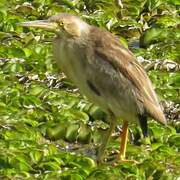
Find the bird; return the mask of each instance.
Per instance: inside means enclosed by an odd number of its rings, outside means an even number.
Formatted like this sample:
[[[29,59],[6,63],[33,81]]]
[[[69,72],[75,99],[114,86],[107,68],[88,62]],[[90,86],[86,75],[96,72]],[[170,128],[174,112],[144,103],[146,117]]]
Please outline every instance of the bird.
[[[136,123],[140,125],[145,138],[148,134],[148,126],[147,121],[149,117],[166,126],[167,122],[162,109],[159,103],[158,98],[153,87],[152,83],[144,69],[130,50],[122,45],[117,37],[105,29],[91,25],[82,20],[80,17],[73,14],[65,13],[61,13],[44,20],[39,20],[23,22],[19,23],[20,26],[27,27],[40,28],[54,33],[55,35],[53,42],[53,53],[59,67],[74,84],[79,88],[80,92],[86,96],[91,101],[102,109],[108,116],[109,127],[102,139],[101,145],[99,147],[97,153],[97,162],[102,163],[104,159],[106,147],[111,136],[114,131],[116,126],[119,122],[119,118],[123,121],[120,150],[117,159],[120,161],[126,161],[126,146],[128,138],[128,129],[129,123]]]

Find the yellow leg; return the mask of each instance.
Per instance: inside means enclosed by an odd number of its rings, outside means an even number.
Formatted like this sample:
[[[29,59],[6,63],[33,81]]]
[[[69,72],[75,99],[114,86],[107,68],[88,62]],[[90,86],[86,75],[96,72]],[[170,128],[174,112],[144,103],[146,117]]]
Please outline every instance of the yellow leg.
[[[128,135],[128,121],[124,121],[124,123],[122,128],[121,139],[121,143],[119,156],[119,160],[125,160],[126,147],[127,143]]]

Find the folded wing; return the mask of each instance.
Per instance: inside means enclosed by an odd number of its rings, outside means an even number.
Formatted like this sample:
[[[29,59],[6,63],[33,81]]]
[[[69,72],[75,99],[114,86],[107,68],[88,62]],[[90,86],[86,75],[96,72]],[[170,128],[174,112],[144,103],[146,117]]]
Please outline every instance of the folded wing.
[[[107,32],[102,30],[97,29],[99,28],[95,28],[91,31],[97,31],[96,34],[101,34],[100,37],[95,42],[94,46],[96,46],[95,51],[97,55],[102,57],[107,61],[122,74],[132,83],[137,90],[138,94],[139,100],[143,102],[144,107],[150,116],[152,116],[154,119],[163,124],[166,124],[166,120],[158,101],[156,94],[154,90],[151,82],[142,66],[138,63],[136,59],[130,51],[122,46],[119,42],[114,36]],[[105,33],[103,37],[102,33]],[[106,49],[106,51],[103,50]],[[112,37],[107,37],[110,36]]]

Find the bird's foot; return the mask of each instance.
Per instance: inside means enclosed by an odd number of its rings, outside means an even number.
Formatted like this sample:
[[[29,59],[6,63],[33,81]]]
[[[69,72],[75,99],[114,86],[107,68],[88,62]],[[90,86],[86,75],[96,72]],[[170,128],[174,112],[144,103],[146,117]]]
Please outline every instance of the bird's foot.
[[[141,163],[135,160],[123,159],[119,160],[121,159],[116,159],[112,160],[104,159],[105,160],[97,161],[98,166],[99,165],[103,165],[104,164],[113,166],[117,166],[121,164],[127,163],[135,165],[139,164]]]
[[[117,152],[113,152],[111,155],[110,153],[107,157],[109,158],[103,158],[105,159],[102,158],[97,161],[97,164],[107,164],[115,166],[125,163],[128,163],[136,165],[136,164],[140,164],[140,162],[132,159],[127,159],[123,156],[122,156],[116,151]]]
[[[113,165],[116,166],[120,164],[127,163],[133,164],[136,165],[141,163],[137,161],[132,159],[117,159],[114,163]]]

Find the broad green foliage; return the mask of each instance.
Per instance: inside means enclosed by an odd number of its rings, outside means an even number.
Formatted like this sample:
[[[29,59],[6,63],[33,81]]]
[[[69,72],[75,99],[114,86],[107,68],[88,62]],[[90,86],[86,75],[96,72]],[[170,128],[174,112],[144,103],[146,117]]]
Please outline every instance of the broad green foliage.
[[[180,70],[170,72],[159,69],[154,69],[148,72],[161,99],[173,104],[174,108],[166,107],[166,114],[169,118],[169,127],[164,127],[153,121],[149,121],[149,138],[143,139],[139,126],[131,124],[129,141],[127,149],[127,158],[138,161],[138,165],[132,162],[118,163],[114,167],[110,162],[114,160],[119,146],[119,136],[120,124],[117,128],[108,145],[107,156],[107,163],[98,167],[94,159],[96,149],[108,127],[106,114],[98,107],[94,105],[81,95],[74,85],[66,78],[57,66],[52,54],[52,42],[53,34],[37,29],[19,27],[17,23],[30,20],[45,19],[60,12],[75,13],[91,24],[105,28],[117,35],[124,46],[129,46],[136,56],[140,56],[153,61],[157,59],[161,61],[169,60],[180,64],[180,32],[179,28],[180,22],[180,0],[125,0],[121,1],[115,0],[64,0],[60,1],[48,0],[34,0],[26,2],[22,0],[0,0],[0,7],[0,179],[45,179],[81,180],[108,179],[112,180],[125,179],[139,180],[152,179],[180,179],[180,134],[179,122],[180,104]]]

